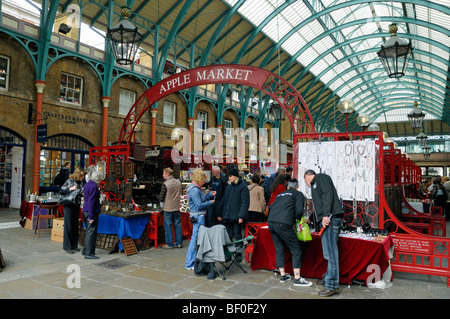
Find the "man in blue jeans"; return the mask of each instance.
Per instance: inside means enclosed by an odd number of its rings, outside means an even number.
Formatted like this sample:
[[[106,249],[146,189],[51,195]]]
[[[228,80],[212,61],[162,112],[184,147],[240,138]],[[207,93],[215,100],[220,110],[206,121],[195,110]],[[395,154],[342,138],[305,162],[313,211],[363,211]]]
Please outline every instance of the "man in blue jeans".
[[[173,177],[173,171],[169,168],[165,168],[163,171],[163,176],[166,181],[162,184],[161,191],[158,197],[159,201],[163,203],[164,218],[165,238],[166,244],[162,247],[170,249],[175,247],[182,248],[181,214],[179,210],[182,191],[182,186],[181,182]],[[175,232],[175,244],[173,243],[172,222]]]
[[[311,188],[311,193],[316,222],[318,222],[320,227],[324,229],[321,239],[324,259],[328,261],[327,271],[323,276],[321,283],[324,285],[324,289],[319,292],[319,296],[328,297],[340,292],[339,279],[339,261],[338,242],[340,229],[342,228],[342,219],[344,215],[342,209],[340,201],[334,184],[330,176],[321,173],[317,174],[312,170],[307,170],[304,175],[306,185]]]

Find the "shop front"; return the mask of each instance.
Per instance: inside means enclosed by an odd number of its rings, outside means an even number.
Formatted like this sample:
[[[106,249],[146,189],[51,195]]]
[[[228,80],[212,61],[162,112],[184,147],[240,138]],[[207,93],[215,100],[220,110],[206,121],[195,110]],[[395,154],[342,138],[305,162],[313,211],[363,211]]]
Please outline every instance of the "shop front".
[[[26,142],[24,138],[15,132],[4,127],[0,126],[0,206],[2,207],[19,208],[24,194],[25,159]]]
[[[55,177],[66,162],[70,162],[70,172],[74,171],[75,167],[87,168],[89,163],[88,159],[89,155],[89,148],[93,146],[91,143],[82,137],[70,134],[59,134],[48,137],[47,142],[42,144],[40,155],[40,177],[39,190],[40,194],[44,194],[47,192],[59,192],[59,187],[54,184],[54,179]]]

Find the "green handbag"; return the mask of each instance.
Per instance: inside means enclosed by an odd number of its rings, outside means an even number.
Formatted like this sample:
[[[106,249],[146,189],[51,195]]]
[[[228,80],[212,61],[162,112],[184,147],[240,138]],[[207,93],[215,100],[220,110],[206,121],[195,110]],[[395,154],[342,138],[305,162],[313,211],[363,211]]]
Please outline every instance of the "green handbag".
[[[311,233],[310,232],[309,225],[305,222],[304,221],[304,217],[302,217],[300,221],[297,218],[294,227],[298,240],[303,241],[311,241],[312,239]]]

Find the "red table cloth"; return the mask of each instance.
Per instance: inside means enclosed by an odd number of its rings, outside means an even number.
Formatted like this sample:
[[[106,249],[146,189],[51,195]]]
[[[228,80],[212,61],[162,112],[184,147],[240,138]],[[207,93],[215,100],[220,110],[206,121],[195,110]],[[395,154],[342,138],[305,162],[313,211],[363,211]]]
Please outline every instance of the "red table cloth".
[[[386,271],[389,266],[389,250],[392,244],[392,238],[388,236],[381,242],[340,236],[338,244],[339,252],[339,260],[340,284],[351,284],[352,280],[363,280],[367,286],[367,279],[374,279],[374,269],[373,265],[378,265],[380,270],[380,276]],[[323,258],[321,242],[320,236],[316,233],[312,232],[313,241],[302,243],[302,262],[301,273],[302,277],[311,278],[317,278],[321,279],[327,268],[327,261]],[[256,270],[263,269],[272,270],[276,269],[275,256],[275,248],[268,227],[259,228],[259,232],[256,240],[251,258],[251,269]],[[293,272],[291,256],[290,251],[286,248],[286,256],[285,271],[292,274]]]

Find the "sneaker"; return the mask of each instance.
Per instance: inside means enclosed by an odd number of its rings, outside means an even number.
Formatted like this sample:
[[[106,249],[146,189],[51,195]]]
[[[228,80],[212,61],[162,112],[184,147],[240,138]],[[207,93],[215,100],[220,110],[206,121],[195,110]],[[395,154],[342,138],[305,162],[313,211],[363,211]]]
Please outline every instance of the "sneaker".
[[[161,247],[164,249],[172,249],[175,247],[171,246],[170,246],[166,244]]]
[[[176,248],[183,248],[183,245],[181,244],[176,246],[178,247]]]
[[[280,282],[285,282],[291,279],[291,276],[290,275],[286,273],[286,274],[280,277]]]
[[[297,286],[309,287],[313,285],[313,283],[304,279],[305,278],[300,277],[299,279],[294,279],[294,285]]]
[[[194,270],[194,267],[185,267],[186,270]]]

